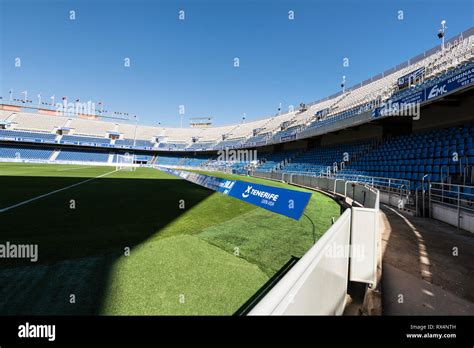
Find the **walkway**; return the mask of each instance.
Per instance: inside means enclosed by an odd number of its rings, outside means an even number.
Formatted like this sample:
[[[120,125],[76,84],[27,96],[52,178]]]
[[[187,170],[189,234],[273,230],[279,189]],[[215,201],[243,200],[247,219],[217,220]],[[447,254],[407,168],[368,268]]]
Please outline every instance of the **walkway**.
[[[474,234],[458,230],[454,227],[432,219],[414,217],[385,205],[381,205],[380,216],[380,225],[382,236],[382,251],[383,255],[382,270],[382,311],[384,315],[474,315]]]

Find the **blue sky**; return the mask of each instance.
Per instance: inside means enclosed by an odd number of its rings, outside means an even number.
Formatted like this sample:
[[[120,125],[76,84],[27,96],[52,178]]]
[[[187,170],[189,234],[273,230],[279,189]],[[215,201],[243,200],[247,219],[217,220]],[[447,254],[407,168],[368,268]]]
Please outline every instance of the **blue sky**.
[[[342,75],[347,75],[347,86],[358,83],[438,44],[436,34],[442,19],[447,20],[448,38],[474,25],[474,1],[470,0],[311,0],[237,0],[154,1],[150,0],[82,0],[78,1],[40,0],[1,0],[1,65],[0,90],[3,97],[8,99],[8,91],[12,88],[16,97],[21,97],[20,91],[26,90],[32,100],[40,92],[44,99],[53,94],[83,101],[104,101],[106,109],[138,115],[141,124],[179,126],[179,105],[185,105],[185,118],[212,115],[216,126],[240,122],[243,114],[250,120],[274,114],[281,102],[284,110],[290,104],[314,101],[339,91]],[[178,20],[178,10],[185,10],[185,21]],[[21,68],[15,68],[15,57],[21,57]],[[76,20],[69,20],[69,10],[75,10]],[[345,69],[342,64],[344,57],[348,57],[350,65]],[[289,10],[294,10],[295,20],[288,20]],[[240,59],[240,68],[233,65],[235,56]],[[130,67],[124,67],[124,60],[130,58]],[[397,19],[399,10],[403,11],[403,20]]]

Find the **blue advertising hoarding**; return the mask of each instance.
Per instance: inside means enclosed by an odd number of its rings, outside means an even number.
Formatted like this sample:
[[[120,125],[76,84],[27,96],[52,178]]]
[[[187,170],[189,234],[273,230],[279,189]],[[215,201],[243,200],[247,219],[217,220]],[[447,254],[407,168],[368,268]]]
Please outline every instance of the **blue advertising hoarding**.
[[[392,115],[393,113],[402,108],[403,105],[410,104],[419,104],[434,99],[443,95],[454,91],[462,87],[474,84],[474,65],[470,64],[466,69],[451,77],[445,79],[432,86],[400,98],[391,99],[380,107],[373,110],[372,117],[375,118]]]
[[[294,140],[296,139],[296,134],[292,134],[290,135],[282,136],[280,139],[280,141],[284,142]]]
[[[163,167],[157,167],[158,169],[181,178],[215,191],[268,210],[294,219],[299,220],[305,209],[311,197],[311,193],[307,192],[286,189],[237,180],[233,180],[215,177],[207,175],[189,172]]]
[[[399,88],[402,88],[407,86],[411,83],[410,82],[424,75],[425,73],[425,67],[421,67],[399,78],[398,79],[397,83]]]
[[[450,92],[457,89],[474,83],[474,66],[473,66],[459,73],[454,76],[443,81],[431,87],[426,89],[426,100],[429,100]]]

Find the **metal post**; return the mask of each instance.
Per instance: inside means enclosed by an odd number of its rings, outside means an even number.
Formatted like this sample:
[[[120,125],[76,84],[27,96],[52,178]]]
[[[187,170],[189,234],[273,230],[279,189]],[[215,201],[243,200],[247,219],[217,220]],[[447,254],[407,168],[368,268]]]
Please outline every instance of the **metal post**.
[[[134,138],[133,146],[135,149],[136,144],[136,140],[137,128],[138,123],[137,116],[134,116],[135,120]]]
[[[460,188],[461,187],[457,186],[458,191],[457,202],[457,216],[458,214],[457,221],[457,228],[459,231],[460,227],[460,196]]]
[[[418,188],[416,188],[415,191],[415,207],[416,215],[417,217],[419,213],[418,212]]]
[[[425,177],[429,176],[429,174],[425,174],[422,178],[422,207],[423,211],[422,216],[425,217],[425,188],[424,183]]]
[[[429,179],[428,185],[428,189],[429,189],[428,193],[428,197],[429,201],[428,200],[429,213],[429,217],[432,218],[432,208],[431,191],[431,183]]]
[[[442,20],[441,24],[442,28],[441,26],[441,30],[440,34],[441,32],[442,46],[442,50],[446,49],[445,48],[445,32],[447,28],[446,25],[446,21],[444,20]]]
[[[316,243],[316,238],[315,229],[315,225],[311,218],[305,213],[304,216],[309,220],[312,225],[312,229],[313,241],[315,245]]]

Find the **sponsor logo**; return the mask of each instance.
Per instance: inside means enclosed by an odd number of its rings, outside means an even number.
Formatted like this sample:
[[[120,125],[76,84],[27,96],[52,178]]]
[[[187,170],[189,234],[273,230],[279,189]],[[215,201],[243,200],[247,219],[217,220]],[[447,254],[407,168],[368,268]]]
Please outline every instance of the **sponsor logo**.
[[[242,197],[247,199],[250,195],[262,198],[268,200],[276,202],[278,199],[279,195],[264,191],[256,189],[253,189],[253,187],[249,185],[248,185],[246,190],[242,193]]]
[[[235,181],[228,180],[224,182],[220,185],[220,186],[225,189],[230,190],[234,186],[235,182]]]
[[[438,85],[436,85],[432,87],[428,96],[428,99],[434,98],[440,95],[447,93],[446,85],[443,85],[438,87]]]
[[[248,186],[246,190],[242,193],[242,197],[244,198],[248,198],[250,194],[250,192],[252,188],[252,186]]]

